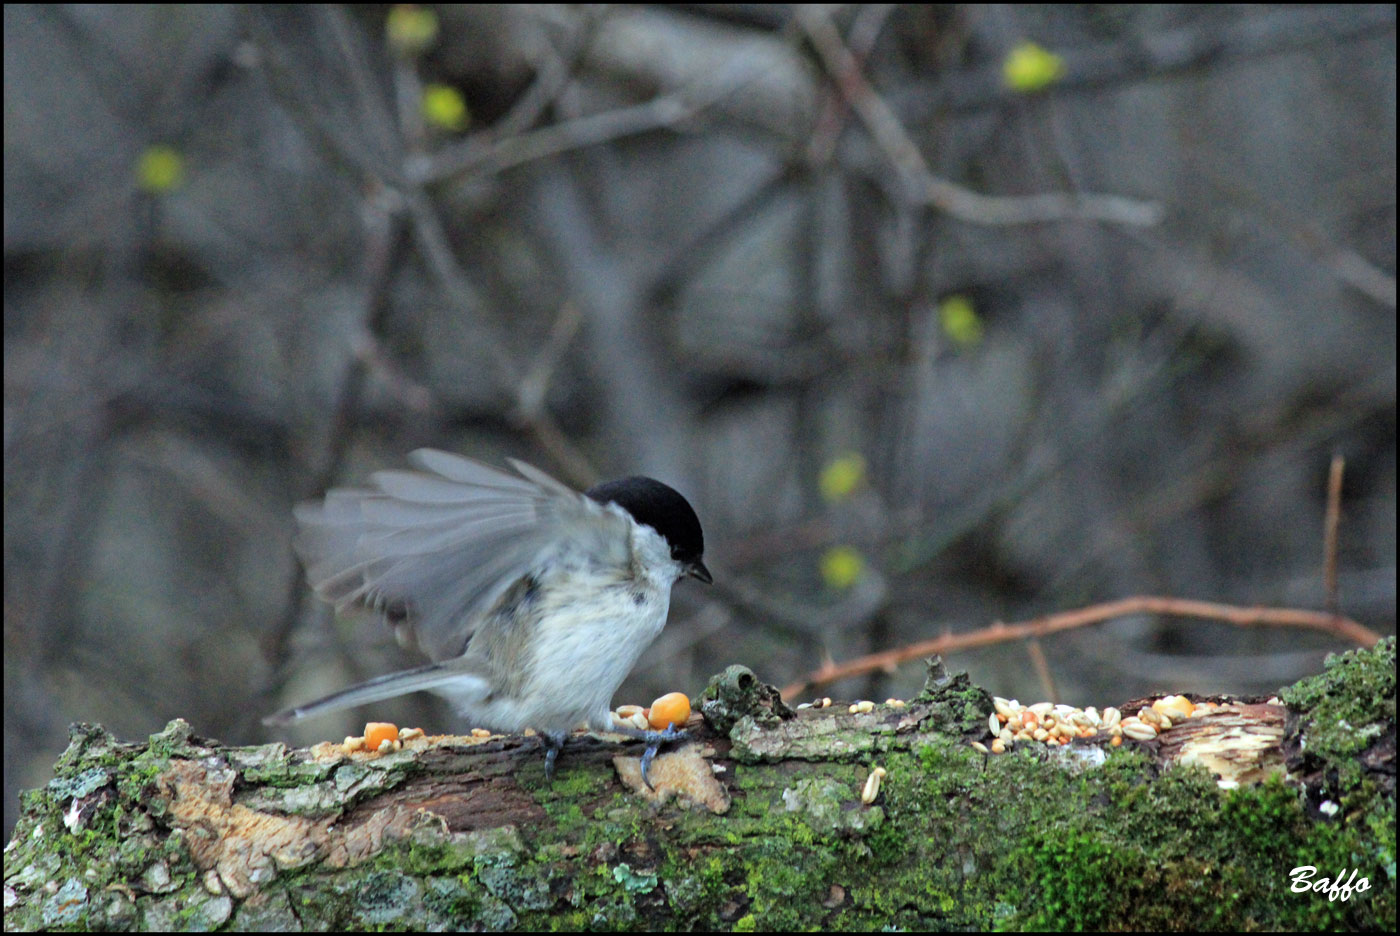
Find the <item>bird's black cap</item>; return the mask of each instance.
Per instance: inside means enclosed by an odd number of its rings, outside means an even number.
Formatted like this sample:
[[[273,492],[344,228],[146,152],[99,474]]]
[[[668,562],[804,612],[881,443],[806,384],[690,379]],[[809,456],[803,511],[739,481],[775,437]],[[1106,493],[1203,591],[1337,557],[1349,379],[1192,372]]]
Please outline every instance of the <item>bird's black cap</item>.
[[[708,583],[712,578],[702,562],[704,548],[703,533],[699,520],[690,504],[681,494],[662,482],[643,476],[633,476],[599,484],[584,491],[585,495],[600,503],[616,503],[627,511],[635,520],[656,530],[670,545],[672,558],[686,566],[690,574]]]

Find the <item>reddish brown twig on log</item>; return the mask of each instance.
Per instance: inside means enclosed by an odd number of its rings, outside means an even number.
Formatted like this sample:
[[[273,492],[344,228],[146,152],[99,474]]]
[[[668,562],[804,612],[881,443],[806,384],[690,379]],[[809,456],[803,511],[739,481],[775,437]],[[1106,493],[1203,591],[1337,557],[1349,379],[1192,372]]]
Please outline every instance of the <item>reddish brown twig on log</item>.
[[[1325,612],[1289,608],[1247,607],[1162,596],[1136,596],[1010,624],[999,622],[976,631],[942,636],[839,663],[826,664],[803,679],[784,688],[781,695],[789,698],[824,684],[877,671],[891,671],[902,663],[936,654],[1032,638],[1081,627],[1132,614],[1148,613],[1218,620],[1238,626],[1300,627],[1324,632],[1351,643],[1369,648],[1379,641],[1379,635],[1350,618]]]

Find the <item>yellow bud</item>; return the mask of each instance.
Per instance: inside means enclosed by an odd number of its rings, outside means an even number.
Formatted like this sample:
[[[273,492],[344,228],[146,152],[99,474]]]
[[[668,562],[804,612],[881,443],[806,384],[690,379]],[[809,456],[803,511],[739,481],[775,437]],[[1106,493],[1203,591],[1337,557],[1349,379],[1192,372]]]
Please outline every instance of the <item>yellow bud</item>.
[[[855,452],[848,452],[835,458],[822,469],[819,478],[819,488],[822,496],[826,501],[834,503],[846,499],[864,479],[866,470],[866,463],[862,455]]]
[[[1061,57],[1031,42],[1023,42],[1010,51],[1003,64],[1003,72],[1006,85],[1013,90],[1023,92],[1032,92],[1040,90],[1060,79],[1064,73],[1064,63]]]
[[[422,110],[424,117],[429,123],[441,128],[453,131],[465,130],[470,121],[469,114],[464,98],[456,88],[440,84],[430,84],[424,90],[422,102]]]
[[[389,44],[397,51],[407,56],[417,55],[431,46],[437,36],[439,27],[436,11],[413,4],[402,4],[393,6],[388,15],[385,28]]]
[[[822,555],[820,562],[820,572],[825,583],[832,589],[843,590],[852,587],[862,575],[865,565],[863,557],[855,548],[847,546],[837,546],[829,549]]]
[[[140,188],[144,191],[157,194],[169,191],[180,186],[183,181],[184,169],[184,159],[177,149],[168,145],[156,144],[147,147],[140,155],[136,168],[137,181]]]
[[[970,299],[962,294],[955,294],[945,298],[939,305],[939,316],[941,327],[950,340],[959,346],[966,348],[975,346],[980,343],[983,337],[983,324]]]

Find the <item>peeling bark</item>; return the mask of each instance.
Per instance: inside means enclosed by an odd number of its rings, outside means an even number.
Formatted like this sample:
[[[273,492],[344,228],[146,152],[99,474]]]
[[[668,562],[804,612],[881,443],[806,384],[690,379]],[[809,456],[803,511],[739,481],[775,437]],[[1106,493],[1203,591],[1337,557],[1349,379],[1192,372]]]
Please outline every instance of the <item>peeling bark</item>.
[[[1210,715],[1179,722],[1148,743],[1077,739],[1059,749],[1025,744],[990,758],[970,746],[986,736],[990,699],[981,689],[934,666],[924,693],[905,704],[852,713],[844,705],[793,711],[742,666],[716,677],[699,700],[690,743],[657,759],[650,792],[636,775],[637,746],[577,736],[564,751],[554,786],[545,785],[538,739],[518,736],[413,738],[394,753],[345,752],[341,745],[230,747],[196,737],[180,719],[142,744],[123,744],[99,727],[77,725],[50,785],[24,795],[24,815],[6,852],[6,928],[609,928],[1215,928],[1394,927],[1394,639],[1375,647],[1330,660],[1328,670],[1267,700],[1218,700]],[[1308,863],[1326,877],[1366,876],[1370,887],[1342,899],[1290,891],[1290,869]],[[882,784],[868,781],[877,765],[886,770]]]

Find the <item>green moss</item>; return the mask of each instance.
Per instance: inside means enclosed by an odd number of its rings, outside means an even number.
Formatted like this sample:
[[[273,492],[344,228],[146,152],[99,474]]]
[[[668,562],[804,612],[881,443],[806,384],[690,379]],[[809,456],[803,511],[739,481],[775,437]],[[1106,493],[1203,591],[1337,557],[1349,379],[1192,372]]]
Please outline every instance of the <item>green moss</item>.
[[[1055,929],[1078,928],[1097,930],[1123,927],[1123,921],[1133,918],[1133,906],[1141,900],[1139,890],[1150,882],[1144,881],[1145,859],[1140,851],[1117,848],[1085,832],[1068,832],[1053,836],[1037,836],[1027,843],[1025,857],[1033,891],[1042,895],[1021,921],[1029,929]]]
[[[867,841],[873,857],[878,864],[887,866],[898,863],[907,855],[909,847],[907,835],[892,823],[886,823],[870,835]]]
[[[575,799],[605,792],[611,788],[611,778],[608,773],[596,770],[577,769],[557,771],[552,784],[545,787],[537,794],[540,799],[559,800]]]
[[[969,748],[957,726],[985,720],[980,691],[954,678],[932,679],[914,725],[886,709],[862,729],[840,712],[833,732],[806,738],[809,761],[762,756],[723,775],[736,790],[732,809],[723,817],[654,804],[621,789],[607,769],[564,769],[551,789],[525,770],[543,813],[538,823],[460,834],[427,820],[362,866],[321,874],[310,869],[278,879],[285,911],[261,918],[246,904],[230,925],[312,918],[334,929],[448,929],[469,923],[492,928],[762,929],[1139,928],[1392,928],[1395,921],[1394,799],[1373,775],[1332,773],[1337,809],[1318,814],[1316,797],[1282,781],[1226,793],[1200,768],[1157,772],[1155,758],[1131,745],[1092,754],[1020,745],[1004,756],[986,757]],[[228,903],[206,894],[179,832],[162,838],[158,778],[168,762],[162,751],[203,749],[176,724],[138,753],[97,730],[78,730],[54,786],[24,795],[25,812],[6,862],[7,884],[33,897],[6,918],[10,928],[220,925]],[[1344,722],[1354,730],[1323,750],[1331,758],[1393,732],[1393,645],[1333,662],[1325,674],[1287,693],[1306,723]],[[350,775],[288,769],[275,745],[229,753],[230,762],[312,805]],[[1290,893],[1288,871],[1306,863],[1328,877],[1355,867],[1373,886],[1345,903]],[[106,883],[140,878],[154,862],[169,870],[168,882],[130,902]],[[116,792],[74,835],[61,822],[74,797],[101,795]],[[354,787],[398,784],[409,766],[391,763],[377,774],[358,772]],[[888,770],[878,800],[860,803],[862,784],[876,763]],[[57,903],[41,888],[47,882],[75,882]],[[806,714],[776,734],[790,736],[821,717]],[[848,734],[864,729],[869,748],[855,752]]]
[[[68,746],[55,762],[55,774],[61,776],[71,774],[74,770],[85,769],[92,766],[114,766],[120,762],[120,753],[123,749],[130,750],[130,746],[124,746],[102,726],[85,723],[75,723],[70,726]]]
[[[1150,784],[1117,786],[1107,812],[1065,816],[1027,832],[1022,849],[1009,864],[1005,879],[1025,883],[1023,895],[1008,902],[1023,909],[1014,915],[1012,926],[1039,929],[1084,928],[1175,929],[1184,925],[1193,928],[1330,928],[1374,920],[1374,908],[1358,900],[1347,905],[1291,895],[1289,871],[1305,863],[1324,868],[1356,867],[1355,840],[1339,827],[1309,820],[1298,793],[1276,779],[1259,787],[1221,793],[1204,770],[1174,771]]]
[[[1280,692],[1280,697],[1291,707],[1309,711],[1314,719],[1334,718],[1346,720],[1359,727],[1379,721],[1394,721],[1396,713],[1395,702],[1396,674],[1396,638],[1388,637],[1369,650],[1353,650],[1340,655],[1329,655],[1324,662],[1324,673],[1305,678]]]
[[[476,918],[482,903],[481,891],[470,878],[436,876],[429,878],[424,895],[424,904],[429,911],[440,918],[447,920],[463,920]]]
[[[1388,733],[1393,736],[1396,720],[1396,640],[1390,636],[1368,650],[1357,650],[1327,657],[1322,674],[1304,679],[1280,692],[1280,696],[1291,709],[1305,712],[1306,748],[1303,752],[1305,770],[1335,773],[1334,794],[1352,790],[1363,781],[1364,769],[1360,754],[1379,742]]]
[[[929,703],[933,707],[928,721],[938,725],[943,735],[965,735],[980,728],[993,710],[991,698],[981,687],[972,684],[966,673],[948,674],[940,658],[935,657],[930,663],[923,688],[914,701]]]
[[[246,782],[276,789],[292,789],[324,781],[334,776],[339,766],[334,760],[300,759],[292,757],[290,752],[284,745],[277,743],[249,749],[236,749],[230,752],[230,765],[240,770]]]
[[[516,830],[511,827],[478,830],[463,834],[449,835],[440,824],[430,819],[426,819],[406,837],[388,847],[374,859],[383,867],[401,870],[407,873],[453,873],[486,865],[497,866],[514,864],[518,856],[524,853],[525,847]]]
[[[751,902],[751,914],[763,930],[791,930],[799,927],[804,917],[799,909],[819,895],[812,885],[807,864],[813,856],[805,849],[787,849],[790,859],[786,862],[772,860],[776,857],[760,844],[746,849],[747,854],[744,892]]]
[[[178,718],[170,721],[160,732],[150,735],[147,742],[147,753],[151,756],[167,761],[172,758],[182,758],[197,759],[210,753],[211,749],[194,737],[192,727],[186,720]]]
[[[784,703],[779,693],[772,687],[761,682],[750,669],[741,665],[733,665],[712,678],[695,702],[695,707],[712,727],[722,735],[728,735],[736,723],[745,718],[757,726],[772,727],[784,720],[793,718],[795,713]]]

